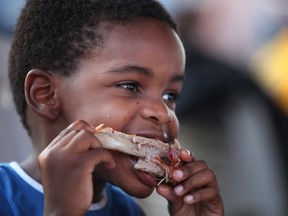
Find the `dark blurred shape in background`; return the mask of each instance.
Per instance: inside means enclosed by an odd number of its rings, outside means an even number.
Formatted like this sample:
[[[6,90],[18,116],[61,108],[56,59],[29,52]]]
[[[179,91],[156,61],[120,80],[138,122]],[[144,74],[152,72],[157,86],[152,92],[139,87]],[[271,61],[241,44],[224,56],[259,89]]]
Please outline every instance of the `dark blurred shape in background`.
[[[266,94],[249,75],[249,71],[244,71],[228,65],[207,55],[196,49],[190,44],[190,51],[187,45],[187,55],[188,59],[186,79],[182,95],[177,108],[177,112],[182,126],[182,136],[186,137],[183,143],[192,143],[186,147],[202,158],[207,160],[214,169],[218,175],[226,206],[227,215],[242,215],[265,216],[274,215],[285,216],[287,211],[285,204],[287,200],[288,160],[287,161],[288,127],[287,116],[279,106],[275,104],[272,98]]]
[[[175,2],[163,0],[179,22],[181,35],[187,53],[186,79],[183,91],[177,107],[177,111],[181,124],[181,143],[194,152],[197,157],[205,159],[216,172],[220,183],[225,203],[227,215],[240,216],[283,216],[288,215],[287,207],[288,151],[288,56],[287,12],[283,8],[288,6],[286,2],[282,1],[251,2],[232,0],[209,1],[181,0],[182,6],[175,7]]]

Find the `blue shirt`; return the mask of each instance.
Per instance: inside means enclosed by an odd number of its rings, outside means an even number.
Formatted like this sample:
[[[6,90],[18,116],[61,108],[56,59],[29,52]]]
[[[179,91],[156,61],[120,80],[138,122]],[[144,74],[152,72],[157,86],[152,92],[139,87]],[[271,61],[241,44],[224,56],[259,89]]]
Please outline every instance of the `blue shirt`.
[[[41,185],[25,173],[23,169],[15,161],[10,163],[4,163],[0,164],[0,216],[43,216],[44,198],[43,189]],[[98,203],[92,204],[90,209],[86,215],[105,216],[124,216],[136,216],[141,215],[140,209],[133,199],[117,187],[107,184],[104,191],[102,200]]]

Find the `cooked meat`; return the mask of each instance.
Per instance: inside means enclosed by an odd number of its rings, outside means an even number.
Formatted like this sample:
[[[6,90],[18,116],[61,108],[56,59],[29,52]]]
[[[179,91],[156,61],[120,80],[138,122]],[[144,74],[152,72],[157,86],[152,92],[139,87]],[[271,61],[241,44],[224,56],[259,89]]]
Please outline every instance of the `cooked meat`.
[[[172,171],[176,168],[180,166],[181,162],[178,156],[180,151],[180,146],[175,143],[165,143],[160,140],[147,138],[139,136],[125,134],[108,127],[103,127],[103,125],[99,125],[95,130],[95,136],[99,139],[102,144],[104,148],[119,151],[131,155],[138,157],[138,160],[134,167],[136,169],[146,172],[150,173],[152,175],[162,183],[165,180],[166,183],[173,183],[171,177]]]

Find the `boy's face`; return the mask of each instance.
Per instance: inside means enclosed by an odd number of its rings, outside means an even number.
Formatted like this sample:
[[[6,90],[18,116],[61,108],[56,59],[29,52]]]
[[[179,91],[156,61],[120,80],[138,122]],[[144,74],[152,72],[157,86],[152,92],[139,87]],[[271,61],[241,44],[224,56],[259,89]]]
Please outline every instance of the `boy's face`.
[[[173,138],[177,137],[179,127],[177,118],[175,114],[175,97],[179,94],[182,87],[185,58],[183,47],[177,35],[167,26],[157,21],[151,19],[144,21],[138,21],[133,24],[125,25],[113,25],[105,39],[104,47],[94,53],[80,63],[75,75],[69,78],[61,78],[60,93],[63,97],[63,119],[67,119],[67,124],[79,119],[85,120],[95,127],[101,123],[114,129],[129,134],[137,134],[145,137],[156,138],[167,142]],[[146,197],[153,191],[154,182],[151,177],[134,169],[135,158],[115,151],[110,151],[117,165],[115,169],[106,169],[102,166],[97,166],[95,173],[98,178],[117,185],[133,196]]]

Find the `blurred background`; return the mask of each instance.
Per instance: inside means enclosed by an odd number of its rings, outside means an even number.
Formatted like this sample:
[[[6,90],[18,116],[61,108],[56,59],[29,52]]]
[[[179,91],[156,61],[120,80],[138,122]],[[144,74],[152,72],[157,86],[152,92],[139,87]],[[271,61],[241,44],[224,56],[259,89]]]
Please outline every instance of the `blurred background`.
[[[180,0],[160,0],[178,22],[180,35],[184,43],[187,55],[186,78],[184,89],[178,104],[177,111],[181,126],[179,139],[182,145],[195,153],[197,159],[204,159],[215,172],[219,182],[224,201],[226,216],[288,216],[287,199],[288,161],[287,157],[288,149],[288,25],[288,0]],[[24,0],[0,0],[0,161],[21,161],[27,156],[31,148],[29,139],[21,124],[15,110],[10,91],[7,76],[7,64],[9,49],[15,23]],[[150,198],[139,201],[148,216],[168,215],[166,208],[166,201],[155,193]]]

